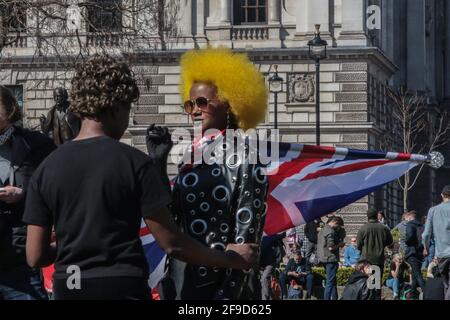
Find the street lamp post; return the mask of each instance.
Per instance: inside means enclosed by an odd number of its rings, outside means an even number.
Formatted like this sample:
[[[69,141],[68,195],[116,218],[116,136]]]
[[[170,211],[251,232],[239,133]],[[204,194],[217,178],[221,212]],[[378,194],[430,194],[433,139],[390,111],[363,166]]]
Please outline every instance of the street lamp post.
[[[284,79],[279,76],[278,73],[278,65],[274,65],[275,72],[269,79],[269,89],[271,93],[274,93],[274,128],[278,130],[278,93],[282,92],[282,86]]]
[[[308,42],[309,50],[309,55],[310,59],[315,60],[316,72],[316,103],[315,107],[316,117],[316,145],[320,145],[320,61],[327,58],[327,47],[328,43],[320,37],[320,24],[316,24],[315,27],[316,31],[315,34],[315,38]]]

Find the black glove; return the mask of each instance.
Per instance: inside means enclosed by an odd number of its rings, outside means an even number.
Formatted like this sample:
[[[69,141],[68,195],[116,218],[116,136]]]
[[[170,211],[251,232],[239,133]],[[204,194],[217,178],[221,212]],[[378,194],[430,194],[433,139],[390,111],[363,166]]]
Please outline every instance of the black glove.
[[[147,148],[149,156],[154,162],[156,164],[160,165],[164,172],[166,171],[167,162],[167,158],[170,151],[173,145],[170,134],[167,127],[155,126],[155,124],[151,124],[147,130],[146,141]]]

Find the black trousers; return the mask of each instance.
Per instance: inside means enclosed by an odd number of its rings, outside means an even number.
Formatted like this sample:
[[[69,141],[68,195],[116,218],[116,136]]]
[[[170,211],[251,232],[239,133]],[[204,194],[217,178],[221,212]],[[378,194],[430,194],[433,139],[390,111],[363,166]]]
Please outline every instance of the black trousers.
[[[423,290],[425,289],[425,283],[421,272],[422,260],[417,258],[418,257],[411,256],[406,259],[406,260],[411,267],[412,279],[412,289],[415,290],[419,287]]]
[[[151,292],[146,279],[131,277],[107,277],[101,278],[81,279],[81,289],[69,289],[66,282],[66,279],[54,279],[53,285],[54,299],[57,300],[151,300]]]
[[[287,299],[288,293],[288,289],[287,285],[288,277],[286,273],[285,272],[281,272],[279,278],[279,283],[281,291],[281,299]]]
[[[441,274],[442,278],[444,282],[445,300],[450,300],[450,258],[440,258],[439,261],[439,270]]]

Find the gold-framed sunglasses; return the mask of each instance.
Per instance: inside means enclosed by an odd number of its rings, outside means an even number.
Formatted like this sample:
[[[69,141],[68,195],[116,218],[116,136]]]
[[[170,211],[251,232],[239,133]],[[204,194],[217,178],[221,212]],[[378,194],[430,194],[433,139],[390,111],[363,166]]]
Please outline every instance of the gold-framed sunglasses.
[[[220,101],[217,99],[208,99],[205,97],[199,97],[193,100],[189,100],[185,101],[183,107],[184,111],[188,114],[192,114],[195,107],[196,105],[200,110],[204,111],[208,109],[210,105],[210,102],[215,101]]]

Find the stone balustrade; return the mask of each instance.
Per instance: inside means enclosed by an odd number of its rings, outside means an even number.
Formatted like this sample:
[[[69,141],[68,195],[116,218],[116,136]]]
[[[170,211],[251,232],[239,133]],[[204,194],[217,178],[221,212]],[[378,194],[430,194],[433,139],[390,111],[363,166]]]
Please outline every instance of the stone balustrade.
[[[234,26],[231,31],[232,35],[232,40],[237,41],[242,40],[246,41],[249,40],[253,41],[258,40],[265,40],[269,39],[269,28],[266,26]]]

